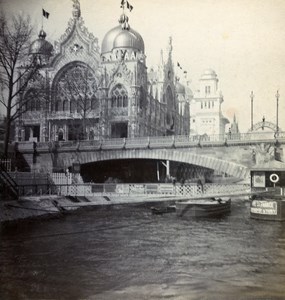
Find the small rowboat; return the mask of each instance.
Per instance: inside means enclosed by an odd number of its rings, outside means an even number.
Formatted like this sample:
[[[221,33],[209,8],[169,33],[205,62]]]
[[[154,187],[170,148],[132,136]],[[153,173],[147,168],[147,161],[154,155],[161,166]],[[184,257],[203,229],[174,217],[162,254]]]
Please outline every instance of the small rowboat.
[[[160,207],[151,207],[151,210],[153,214],[159,215],[167,213],[175,212],[176,210],[176,206],[174,205],[168,205],[170,206]]]
[[[182,216],[199,217],[211,217],[220,216],[229,213],[231,209],[231,199],[229,198],[210,198],[208,199],[193,199],[176,203],[176,215],[182,217]]]

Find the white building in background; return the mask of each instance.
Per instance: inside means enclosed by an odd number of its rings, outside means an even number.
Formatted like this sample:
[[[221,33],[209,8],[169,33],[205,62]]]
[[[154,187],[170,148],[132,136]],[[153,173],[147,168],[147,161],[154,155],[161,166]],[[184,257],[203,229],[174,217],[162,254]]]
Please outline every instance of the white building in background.
[[[221,135],[225,133],[225,127],[229,122],[229,120],[223,116],[222,109],[222,104],[224,100],[221,92],[218,87],[218,79],[217,75],[214,70],[208,69],[202,75],[199,81],[199,90],[194,94],[193,98],[190,103],[190,124],[191,134],[204,135],[202,134],[213,135]]]

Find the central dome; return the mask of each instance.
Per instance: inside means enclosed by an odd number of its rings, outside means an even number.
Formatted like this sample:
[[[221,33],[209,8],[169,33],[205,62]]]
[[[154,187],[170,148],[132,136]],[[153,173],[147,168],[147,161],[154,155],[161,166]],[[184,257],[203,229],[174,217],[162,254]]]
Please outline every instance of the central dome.
[[[128,23],[127,26],[125,26],[119,25],[109,31],[108,31],[103,40],[102,45],[102,54],[104,54],[110,52],[115,48],[130,48],[135,49],[144,53],[144,42],[140,34],[134,30],[129,27]],[[122,18],[118,21],[121,23]]]

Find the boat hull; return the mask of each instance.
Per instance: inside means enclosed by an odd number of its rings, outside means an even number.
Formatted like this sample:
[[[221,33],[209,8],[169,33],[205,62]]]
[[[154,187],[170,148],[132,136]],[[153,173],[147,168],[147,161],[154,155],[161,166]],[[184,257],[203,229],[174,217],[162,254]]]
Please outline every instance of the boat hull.
[[[172,205],[168,205],[170,206],[162,207],[151,207],[152,214],[160,215],[162,214],[175,212],[176,210],[176,206]]]
[[[229,199],[224,200],[220,199],[219,200],[215,199],[207,199],[203,200],[193,199],[194,200],[185,201],[176,203],[176,212],[177,216],[182,217],[182,216],[195,217],[214,217],[223,215],[229,213],[231,209],[231,200]]]
[[[251,218],[263,220],[276,221],[285,221],[285,198],[271,198],[269,199],[255,199],[251,201],[250,214]]]

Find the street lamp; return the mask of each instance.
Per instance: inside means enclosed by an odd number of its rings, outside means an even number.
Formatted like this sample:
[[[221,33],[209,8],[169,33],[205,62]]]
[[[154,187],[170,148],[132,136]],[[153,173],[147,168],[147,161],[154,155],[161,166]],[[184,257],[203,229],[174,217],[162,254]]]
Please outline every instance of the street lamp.
[[[276,98],[276,136],[278,136],[279,128],[278,117],[278,113],[279,99],[280,95],[278,90],[277,89]]]
[[[254,94],[252,90],[250,95],[251,101],[251,131],[253,131],[253,104]]]

